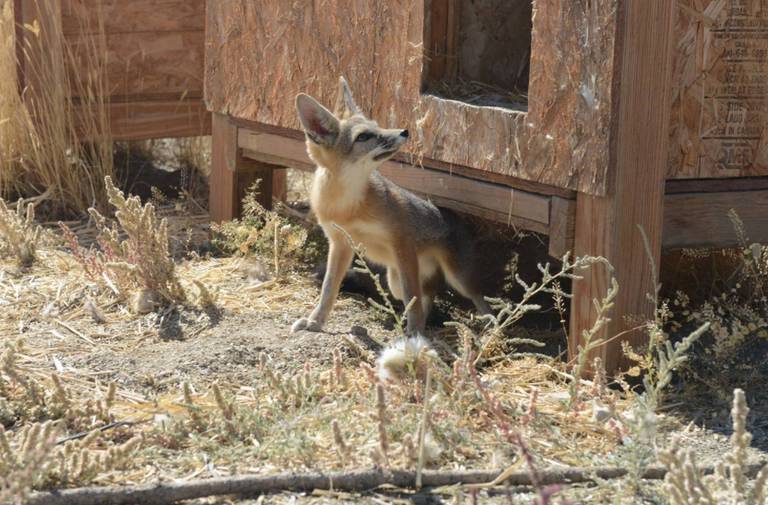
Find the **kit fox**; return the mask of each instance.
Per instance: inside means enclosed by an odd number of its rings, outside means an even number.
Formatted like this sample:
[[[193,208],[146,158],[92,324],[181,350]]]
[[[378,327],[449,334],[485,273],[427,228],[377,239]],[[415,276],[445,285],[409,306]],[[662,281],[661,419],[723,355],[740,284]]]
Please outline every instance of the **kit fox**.
[[[346,80],[341,76],[336,106],[333,114],[312,97],[302,93],[296,96],[297,112],[305,133],[308,154],[316,164],[310,199],[311,207],[329,241],[329,255],[319,303],[309,316],[297,319],[291,330],[321,331],[337,297],[341,283],[355,254],[346,235],[337,228],[343,229],[356,244],[362,244],[367,259],[386,267],[388,285],[393,297],[406,303],[416,298],[407,314],[407,334],[412,335],[423,332],[435,293],[444,280],[458,292],[472,301],[480,312],[489,313],[489,307],[480,292],[479,277],[473,270],[474,240],[457,214],[436,207],[431,203],[399,187],[378,173],[377,167],[396,153],[409,139],[408,129],[383,129],[374,121],[366,118],[355,103]]]

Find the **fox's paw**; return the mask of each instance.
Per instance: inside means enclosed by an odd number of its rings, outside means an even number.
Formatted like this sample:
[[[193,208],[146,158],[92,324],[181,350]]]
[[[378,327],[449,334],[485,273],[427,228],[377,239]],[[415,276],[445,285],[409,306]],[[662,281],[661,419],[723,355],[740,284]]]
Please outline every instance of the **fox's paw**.
[[[294,322],[291,328],[291,332],[294,333],[304,330],[305,331],[318,332],[322,331],[322,325],[316,321],[310,319],[305,317],[302,317]]]

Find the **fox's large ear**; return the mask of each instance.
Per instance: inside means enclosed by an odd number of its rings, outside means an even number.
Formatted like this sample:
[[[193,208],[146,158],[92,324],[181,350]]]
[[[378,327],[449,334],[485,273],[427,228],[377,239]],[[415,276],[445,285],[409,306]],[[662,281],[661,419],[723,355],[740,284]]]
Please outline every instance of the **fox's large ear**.
[[[308,138],[317,144],[328,145],[334,145],[339,132],[339,121],[334,115],[313,98],[308,95],[302,93],[297,95],[296,100],[296,106],[300,121]]]
[[[339,81],[339,88],[334,113],[340,118],[345,119],[360,113],[359,109],[355,102],[348,84],[346,80],[343,76],[340,76]]]

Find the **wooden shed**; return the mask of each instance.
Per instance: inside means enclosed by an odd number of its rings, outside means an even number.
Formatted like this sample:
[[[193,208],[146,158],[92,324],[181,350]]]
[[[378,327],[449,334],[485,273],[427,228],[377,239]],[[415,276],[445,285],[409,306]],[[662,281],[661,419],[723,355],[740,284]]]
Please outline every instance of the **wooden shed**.
[[[449,207],[548,235],[550,254],[603,255],[612,262],[621,288],[611,323],[601,330],[605,337],[625,332],[623,339],[642,343],[644,333],[634,330],[633,316],[647,317],[654,310],[646,296],[656,285],[639,229],[646,232],[654,262],[658,264],[662,248],[733,246],[737,239],[726,212],[733,207],[744,221],[753,241],[768,241],[768,144],[766,140],[768,37],[768,4],[759,0],[343,0],[281,2],[265,0],[207,1],[205,99],[213,115],[212,217],[219,220],[236,217],[241,189],[256,176],[269,180],[271,172],[287,167],[311,169],[293,104],[295,94],[304,91],[332,105],[339,75],[346,76],[363,110],[385,126],[408,127],[415,135],[406,152],[381,168],[383,173],[401,185]],[[593,319],[592,300],[605,295],[610,273],[598,268],[574,284],[569,349],[572,355]],[[609,370],[622,364],[619,339],[599,349]]]
[[[102,36],[106,47],[94,56],[105,61],[89,62],[91,67],[105,69],[111,131],[115,140],[134,140],[167,137],[184,137],[210,134],[211,116],[204,106],[203,97],[205,0],[8,0],[14,2],[14,11],[17,22],[17,45],[20,64],[20,85],[27,88],[27,93],[36,94],[34,64],[29,59],[38,57],[40,52],[46,52],[46,60],[71,50],[76,61],[95,57],[86,54],[94,44],[93,39]],[[32,27],[36,22],[40,28],[38,35],[23,26]],[[69,76],[73,79],[86,79],[85,72]]]

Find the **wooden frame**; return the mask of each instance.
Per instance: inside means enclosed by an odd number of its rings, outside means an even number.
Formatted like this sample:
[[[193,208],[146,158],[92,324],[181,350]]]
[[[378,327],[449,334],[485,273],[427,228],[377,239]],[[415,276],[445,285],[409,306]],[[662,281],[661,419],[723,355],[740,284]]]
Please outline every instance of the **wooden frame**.
[[[208,0],[206,98],[209,109],[229,115],[228,154],[217,159],[220,174],[230,159],[239,167],[248,159],[261,163],[260,167],[291,167],[311,170],[291,100],[297,91],[308,92],[327,104],[334,103],[337,75],[346,74],[367,115],[417,132],[409,152],[382,166],[382,172],[397,183],[447,207],[549,235],[549,254],[559,257],[566,252],[605,256],[614,266],[613,273],[596,268],[574,284],[568,355],[575,357],[595,319],[592,300],[603,298],[614,274],[621,286],[609,322],[593,338],[614,337],[596,351],[610,373],[623,366],[622,341],[641,346],[647,337],[634,323],[652,318],[654,309],[646,296],[656,288],[653,265],[658,267],[662,248],[736,246],[738,240],[726,212],[733,207],[743,219],[753,241],[768,242],[768,178],[757,178],[748,183],[721,180],[667,181],[678,175],[680,138],[670,137],[685,131],[670,111],[686,106],[700,81],[685,81],[682,94],[679,79],[702,54],[691,52],[691,40],[710,29],[709,19],[692,19],[688,8],[682,36],[674,14],[693,0],[596,0],[592,2],[536,0],[533,22],[529,111],[469,104],[425,93],[424,81],[456,72],[451,56],[459,42],[456,17],[462,0],[410,0],[391,10],[388,1],[350,4],[332,0],[311,14],[262,0],[237,5]],[[232,201],[217,215],[223,219],[237,215]],[[323,30],[306,30],[307,23],[323,26]],[[280,51],[274,51],[277,43],[272,33],[280,33]],[[766,175],[745,170],[730,175]],[[223,174],[233,188],[236,176]],[[426,47],[436,48],[436,54],[423,54]],[[682,114],[683,123],[690,123],[692,115]],[[697,80],[708,78],[705,68]],[[709,46],[696,43],[697,52]],[[270,25],[270,30],[248,28]],[[768,160],[768,148],[759,152]],[[427,36],[426,22],[433,24]]]
[[[573,251],[575,242],[577,198],[585,198],[580,194],[569,192],[540,193],[537,186],[520,187],[517,181],[490,181],[465,167],[453,167],[453,174],[443,168],[413,166],[402,159],[388,162],[382,167],[382,173],[403,187],[432,200],[439,205],[511,226],[548,235],[550,255],[557,259],[568,251]],[[726,213],[734,208],[750,232],[750,240],[768,244],[768,178],[748,180],[735,179],[729,183],[719,180],[667,181],[664,187],[662,249],[676,249],[690,247],[726,247],[739,246],[738,238]],[[250,163],[258,162],[283,176],[285,167],[313,172],[314,166],[307,155],[305,142],[296,132],[284,131],[270,126],[233,119],[221,114],[214,114],[214,135],[228,134],[228,158],[221,156],[223,141],[214,139],[214,170],[216,175],[212,176],[212,202],[221,200],[220,192],[222,187],[235,184],[230,179],[237,170],[229,170],[229,166],[237,166],[245,172]],[[243,196],[233,194],[226,209],[213,211],[218,221],[231,219],[239,216],[235,202]],[[273,181],[273,199],[280,199],[275,191],[279,184]],[[233,164],[226,159],[236,160]]]
[[[33,60],[44,61],[54,66],[65,81],[68,65],[64,63],[70,52],[74,58],[96,58],[104,66],[111,135],[114,140],[136,140],[207,135],[211,134],[211,115],[203,103],[204,0],[64,0],[13,0],[17,24],[16,41],[19,66],[18,76],[20,89],[27,88],[26,97],[34,101],[34,93],[43,92],[36,84]],[[104,54],[83,56],[90,40],[103,36]],[[36,20],[42,29],[39,41],[23,25],[32,25]],[[73,81],[79,76],[70,74],[69,79]],[[103,32],[98,27],[102,16]],[[76,105],[80,97],[71,97]],[[77,92],[77,85],[72,85],[72,92]]]

